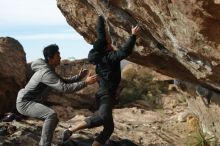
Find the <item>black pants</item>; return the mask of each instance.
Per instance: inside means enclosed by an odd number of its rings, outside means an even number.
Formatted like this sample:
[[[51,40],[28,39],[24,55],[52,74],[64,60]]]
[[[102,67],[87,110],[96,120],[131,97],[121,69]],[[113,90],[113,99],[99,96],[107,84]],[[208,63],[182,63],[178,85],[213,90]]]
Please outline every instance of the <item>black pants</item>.
[[[112,113],[113,102],[113,98],[109,95],[108,94],[102,95],[98,95],[98,93],[96,99],[98,106],[98,110],[97,114],[85,120],[89,127],[90,128],[98,127],[103,125],[103,131],[94,139],[98,142],[102,144],[106,144],[105,143],[109,138],[113,132],[114,130],[114,125]]]

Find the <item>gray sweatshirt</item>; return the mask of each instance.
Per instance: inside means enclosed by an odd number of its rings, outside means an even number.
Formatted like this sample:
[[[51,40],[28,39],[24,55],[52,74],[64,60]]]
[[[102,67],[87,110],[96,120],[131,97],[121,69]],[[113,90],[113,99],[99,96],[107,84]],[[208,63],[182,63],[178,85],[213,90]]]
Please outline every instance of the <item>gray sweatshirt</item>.
[[[79,83],[80,79],[79,75],[74,76],[68,79],[64,79],[58,76],[52,68],[42,59],[38,59],[31,64],[31,67],[34,72],[33,76],[31,78],[26,86],[18,92],[17,101],[17,103],[24,101],[36,100],[37,101],[41,99],[43,93],[49,88],[55,89],[56,90],[60,92],[64,92],[67,93],[77,91],[85,87],[86,87],[86,83],[82,81],[80,82]]]

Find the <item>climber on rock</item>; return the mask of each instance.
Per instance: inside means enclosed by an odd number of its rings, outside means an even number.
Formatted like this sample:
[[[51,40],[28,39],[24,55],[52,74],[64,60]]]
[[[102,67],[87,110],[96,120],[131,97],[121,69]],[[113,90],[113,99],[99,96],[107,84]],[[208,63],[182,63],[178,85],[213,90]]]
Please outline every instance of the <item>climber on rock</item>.
[[[121,80],[121,72],[120,61],[125,58],[129,56],[132,52],[136,41],[136,36],[139,31],[139,26],[132,27],[131,31],[131,35],[127,41],[122,48],[117,50],[117,51],[113,49],[109,33],[105,31],[105,20],[103,16],[99,16],[97,20],[96,30],[98,38],[93,45],[93,49],[89,51],[88,58],[89,62],[96,66],[96,72],[100,78],[98,82],[99,84],[99,89],[95,96],[98,107],[97,114],[93,116],[86,119],[77,125],[68,129],[64,131],[62,137],[63,141],[66,141],[72,134],[72,133],[82,129],[88,128],[92,128],[100,126],[104,127],[102,132],[96,137],[92,145],[93,146],[100,146],[104,144],[110,137],[114,130],[114,124],[113,120],[112,111],[113,106],[116,95],[117,89]]]
[[[44,48],[43,53],[45,59],[39,59],[35,61],[31,64],[31,67],[34,72],[33,76],[31,78],[25,87],[18,92],[16,104],[17,109],[19,113],[26,116],[39,119],[44,120],[44,122],[42,130],[41,137],[39,145],[42,146],[51,146],[52,139],[53,137],[53,133],[57,125],[58,121],[57,113],[52,109],[42,104],[42,98],[50,89],[54,89],[61,92],[74,92],[80,90],[88,85],[93,84],[97,81],[97,75],[91,75],[87,76],[88,72],[88,70],[81,70],[79,74],[72,77],[66,79],[62,78],[55,72],[55,68],[60,64],[61,56],[60,58],[59,47],[53,44]],[[88,77],[84,80],[81,80],[86,76]]]

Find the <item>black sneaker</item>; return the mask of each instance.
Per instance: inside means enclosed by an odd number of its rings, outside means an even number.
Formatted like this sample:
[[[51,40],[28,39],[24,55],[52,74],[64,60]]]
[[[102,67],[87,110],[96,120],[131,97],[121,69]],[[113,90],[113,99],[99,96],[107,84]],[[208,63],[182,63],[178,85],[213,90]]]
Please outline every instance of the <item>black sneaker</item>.
[[[65,130],[62,134],[62,142],[65,142],[66,141],[71,137],[72,133],[71,131],[67,129],[68,130]]]
[[[6,136],[8,134],[7,129],[6,127],[0,127],[0,136]]]

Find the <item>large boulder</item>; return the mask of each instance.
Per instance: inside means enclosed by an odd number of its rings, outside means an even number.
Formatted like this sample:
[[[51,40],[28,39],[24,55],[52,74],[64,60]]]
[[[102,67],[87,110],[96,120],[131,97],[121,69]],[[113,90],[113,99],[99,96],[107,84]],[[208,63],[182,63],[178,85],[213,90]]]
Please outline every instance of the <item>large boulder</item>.
[[[7,112],[11,112],[15,110],[15,106],[17,94],[19,90],[19,89],[23,87],[26,81],[26,75],[27,71],[26,64],[26,55],[21,44],[16,40],[12,38],[6,37],[0,37],[0,98],[0,115],[1,115]]]
[[[166,0],[162,1],[146,0],[136,0],[124,1],[120,0],[116,1],[109,0],[110,2],[108,9],[101,3],[105,0],[98,0],[98,4],[95,4],[93,0],[57,0],[58,7],[66,18],[67,22],[90,43],[94,42],[96,38],[96,33],[95,29],[96,19],[99,14],[103,14],[108,21],[107,26],[112,38],[114,46],[118,47],[125,42],[129,35],[132,25],[140,25],[142,30],[139,38],[136,44],[135,53],[128,59],[138,64],[150,67],[155,70],[166,75],[185,80],[201,83],[211,88],[220,88],[220,80],[218,80],[219,61],[220,55],[219,50],[220,36],[218,32],[220,24],[219,21],[220,17],[219,12],[220,5],[211,0],[202,0],[198,1],[194,0],[186,1],[187,0],[182,1]]]

